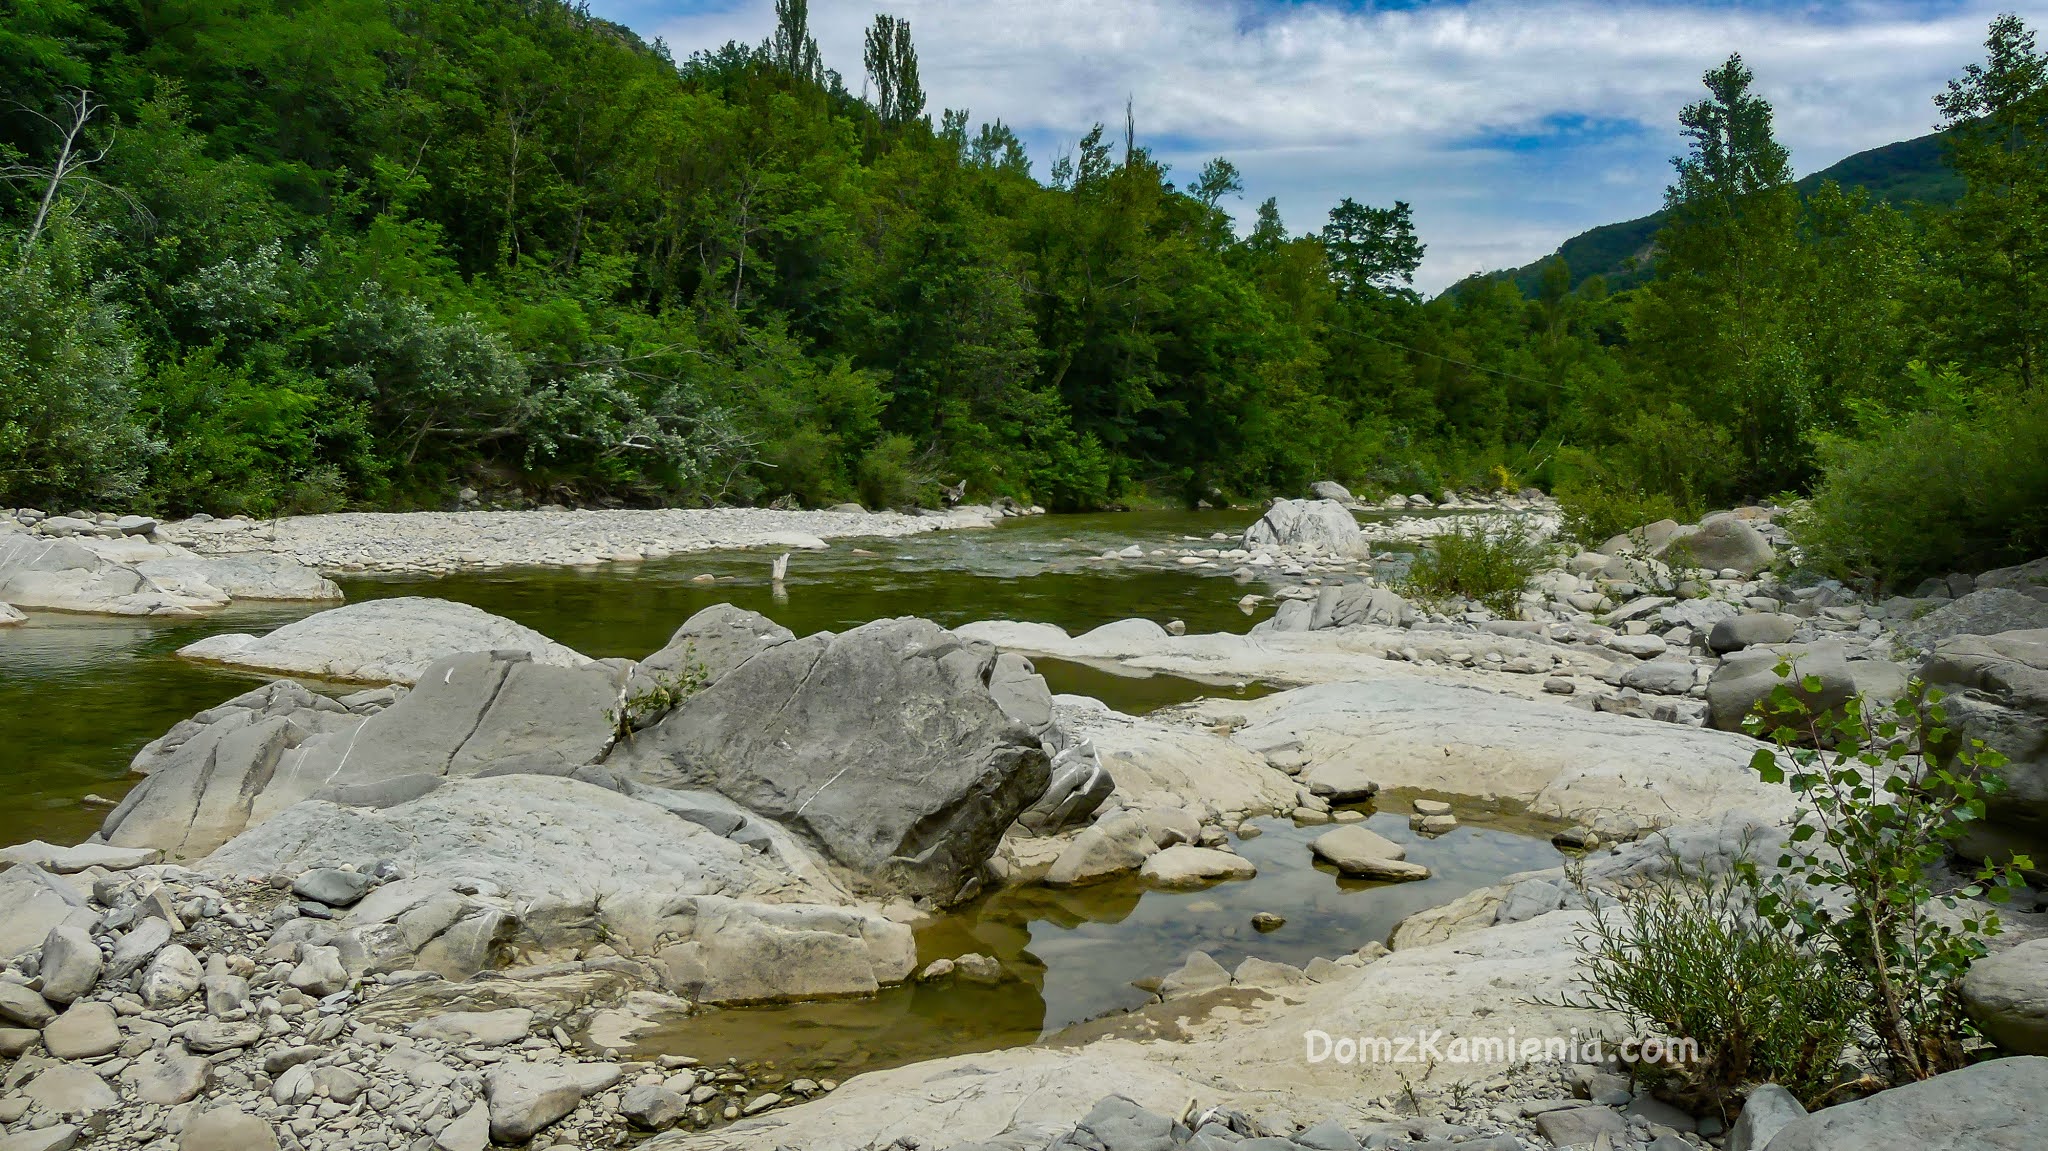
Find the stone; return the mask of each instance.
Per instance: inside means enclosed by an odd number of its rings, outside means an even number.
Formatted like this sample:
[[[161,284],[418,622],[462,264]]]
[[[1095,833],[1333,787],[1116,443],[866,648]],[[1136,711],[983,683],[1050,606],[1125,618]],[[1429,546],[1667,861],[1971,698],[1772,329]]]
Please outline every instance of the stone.
[[[1975,961],[1962,982],[1961,991],[1965,1008],[1987,1038],[2012,1055],[2048,1056],[2048,938],[2030,940]]]
[[[39,1030],[31,1028],[0,1027],[0,1058],[17,1058],[35,1047],[40,1041],[41,1035]]]
[[[209,1060],[173,1051],[147,1055],[127,1073],[135,1085],[136,1098],[141,1102],[163,1106],[175,1106],[192,1100],[206,1088],[212,1072]]]
[[[161,858],[161,852],[145,848],[125,848],[104,844],[87,843],[69,847],[54,845],[38,840],[17,845],[0,850],[0,861],[32,864],[58,874],[72,874],[96,868],[112,871],[124,871],[158,862]]]
[[[1620,653],[1642,659],[1650,659],[1664,654],[1668,647],[1663,638],[1654,634],[1634,635],[1617,634],[1605,641],[1605,646]]]
[[[204,973],[200,963],[190,950],[179,944],[169,944],[157,953],[144,972],[138,992],[146,1004],[156,1010],[181,1004],[198,992]]]
[[[1857,691],[1856,681],[1840,644],[1832,641],[1805,645],[1792,645],[1780,651],[1761,650],[1745,651],[1729,656],[1712,674],[1706,687],[1710,724],[1721,731],[1741,731],[1743,722],[1782,683],[1786,683],[1817,712],[1841,708]],[[1793,673],[1789,681],[1781,679],[1775,670],[1781,661],[1791,661]],[[1821,685],[1817,692],[1809,692],[1799,685],[1808,677],[1818,677]]]
[[[692,696],[635,740],[625,760],[615,755],[609,765],[649,784],[709,788],[811,840],[864,892],[952,903],[964,897],[1011,822],[1043,794],[1050,780],[1048,757],[1030,731],[1004,712],[988,688],[998,653],[918,618],[876,621],[837,635],[823,633],[769,647]]]
[[[1318,481],[1310,485],[1311,494],[1318,500],[1335,502],[1344,505],[1349,505],[1355,502],[1352,493],[1342,485],[1332,481]]]
[[[2007,632],[2048,629],[2048,603],[2009,588],[1995,587],[1973,591],[1917,619],[1901,625],[1897,632],[1899,643],[1923,651],[1933,651],[1942,640],[1961,635],[1995,635]]]
[[[628,1089],[621,1100],[619,1110],[634,1127],[650,1131],[664,1131],[676,1125],[687,1113],[689,1102],[687,1097],[657,1085],[639,1085]]]
[[[360,872],[331,868],[317,868],[302,873],[294,880],[292,891],[301,898],[313,900],[331,907],[348,907],[360,900],[370,887],[370,877]]]
[[[1708,636],[1708,649],[1718,654],[1728,654],[1761,644],[1782,644],[1790,642],[1796,633],[1800,622],[1799,618],[1788,614],[1752,612],[1724,619],[1713,624]]]
[[[1153,886],[1169,890],[1189,890],[1220,882],[1249,879],[1256,875],[1257,869],[1249,860],[1230,852],[1182,844],[1168,847],[1147,859],[1140,869],[1141,878]]]
[[[1352,583],[1341,585],[1327,585],[1320,590],[1309,617],[1308,630],[1318,630],[1366,625],[1385,627],[1406,627],[1420,619],[1420,613],[1402,597],[1387,587],[1362,583]]]
[[[65,1063],[51,1066],[37,1073],[23,1089],[28,1098],[46,1110],[59,1115],[86,1115],[112,1108],[118,1104],[118,1097],[102,1078],[87,1067]]]
[[[1626,668],[1619,678],[1620,686],[1640,692],[1682,696],[1690,692],[1697,680],[1697,667],[1691,661],[1683,658],[1658,658]]]
[[[263,1031],[261,1025],[250,1022],[232,1022],[210,1019],[204,1019],[192,1025],[185,1035],[185,1041],[189,1049],[200,1054],[213,1054],[250,1047],[262,1039]]]
[[[1232,974],[1232,982],[1234,986],[1265,988],[1270,989],[1303,986],[1309,983],[1308,976],[1299,968],[1253,956],[1245,958]]]
[[[1053,862],[1045,877],[1045,884],[1055,887],[1080,886],[1103,881],[1138,869],[1159,849],[1150,828],[1139,812],[1119,811],[1082,830]]]
[[[1733,569],[1746,579],[1771,566],[1776,560],[1775,550],[1761,532],[1733,515],[1719,514],[1706,517],[1695,532],[1675,532],[1666,543],[1651,554],[1676,569],[1703,569],[1710,572]]]
[[[0,1151],[69,1151],[77,1145],[81,1132],[79,1127],[69,1124],[54,1124],[45,1128],[24,1130],[11,1135],[0,1136]]]
[[[1367,773],[1362,765],[1342,763],[1319,763],[1304,770],[1298,778],[1308,786],[1311,794],[1335,804],[1356,803],[1369,799],[1379,791],[1379,785]]]
[[[2034,1151],[2048,1144],[2048,1058],[2023,1056],[1992,1060],[1823,1109],[1785,1125],[1769,1142],[1767,1151],[1866,1151],[1871,1148],[1912,1148],[1916,1151]]]
[[[451,1045],[489,1047],[502,1046],[525,1039],[532,1029],[534,1014],[531,1010],[520,1008],[508,1008],[492,1011],[468,1011],[443,1013],[419,1021],[408,1028],[408,1033],[416,1037],[438,1040]]]
[[[1189,953],[1182,966],[1162,979],[1159,990],[1162,999],[1170,1000],[1217,990],[1231,985],[1231,973],[1206,952],[1194,951]]]
[[[104,1002],[76,1003],[43,1028],[43,1042],[51,1055],[60,1059],[92,1059],[111,1052],[121,1045],[122,1037],[113,1006]]]
[[[1752,1090],[1744,1102],[1742,1111],[1729,1131],[1723,1151],[1764,1151],[1779,1131],[1808,1114],[1807,1110],[1790,1091],[1774,1083],[1766,1083]]]
[[[161,918],[151,917],[140,920],[127,932],[116,940],[113,953],[107,964],[104,978],[115,980],[124,979],[151,959],[169,942],[173,933],[170,924]]]
[[[792,632],[760,614],[724,602],[702,609],[677,628],[663,648],[640,661],[633,682],[636,686],[642,684],[641,676],[675,675],[696,669],[706,683],[713,682],[761,651],[796,638]]]
[[[1369,554],[1369,547],[1354,516],[1340,502],[1320,500],[1277,500],[1245,533],[1243,542],[1247,549],[1272,548],[1287,551],[1315,550],[1326,555],[1353,557]]]
[[[0,601],[0,627],[11,627],[23,625],[27,622],[27,615],[11,605]]]
[[[1956,737],[1980,740],[2008,760],[2001,771],[2007,790],[1986,800],[1986,818],[1957,843],[1960,851],[1971,858],[2003,857],[2015,851],[2032,855],[2038,872],[2048,869],[2048,628],[1986,636],[1957,635],[1941,641],[1917,671],[1922,680],[1948,694],[1943,704]]]
[[[716,896],[697,896],[681,902],[680,913],[671,921],[689,940],[660,947],[656,956],[667,990],[699,1003],[719,1003],[872,994],[884,984],[905,980],[916,967],[915,942],[910,928],[861,910],[816,905],[748,903]]]
[[[217,1106],[188,1115],[178,1141],[178,1151],[278,1151],[279,1143],[276,1131],[264,1120],[232,1106]]]
[[[1317,837],[1310,845],[1314,856],[1336,866],[1341,873],[1352,876],[1379,879],[1423,879],[1430,874],[1426,868],[1404,862],[1407,850],[1359,824],[1338,827]]]
[[[1050,766],[1050,780],[1043,794],[1018,817],[1018,824],[1035,834],[1048,835],[1083,822],[1093,815],[1115,791],[1116,781],[1103,766],[1092,740],[1078,739],[1053,756]]]
[[[532,630],[464,603],[421,597],[395,597],[334,608],[284,626],[261,637],[234,633],[211,636],[179,650],[180,657],[269,673],[347,683],[416,683],[431,665],[458,653],[518,651],[527,653],[535,663],[576,668],[591,662],[585,657]]]
[[[433,1145],[443,1151],[483,1151],[490,1146],[491,1132],[489,1106],[485,1103],[479,1102],[466,1109],[435,1136]]]
[[[490,1131],[494,1141],[506,1144],[523,1144],[574,1110],[582,1099],[582,1088],[569,1072],[557,1066],[523,1064],[511,1065],[501,1064],[490,1069],[485,1076],[485,1094],[489,1105]]]
[[[349,975],[341,960],[339,951],[336,947],[304,945],[300,948],[300,959],[286,980],[290,985],[316,997],[322,997],[345,989],[349,982]]]
[[[1628,1125],[1619,1113],[1604,1106],[1585,1106],[1545,1112],[1534,1117],[1537,1128],[1559,1151],[1574,1148],[1593,1149],[1604,1137],[1608,1145],[1617,1145],[1625,1139]]]
[[[0,963],[40,947],[54,927],[67,923],[79,926],[92,926],[99,918],[86,905],[86,891],[82,891],[67,877],[53,875],[30,864],[13,866],[0,872]]]
[[[58,1006],[69,1004],[90,992],[97,982],[104,966],[102,953],[90,934],[80,927],[64,924],[51,929],[41,951],[39,974],[43,981],[42,998]]]

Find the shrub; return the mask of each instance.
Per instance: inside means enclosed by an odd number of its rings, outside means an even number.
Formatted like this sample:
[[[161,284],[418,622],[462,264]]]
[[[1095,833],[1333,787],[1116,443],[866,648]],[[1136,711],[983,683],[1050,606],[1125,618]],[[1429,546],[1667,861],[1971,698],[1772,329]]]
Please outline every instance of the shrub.
[[[1691,513],[1667,495],[1626,488],[1595,479],[1580,479],[1559,486],[1556,493],[1562,512],[1565,531],[1585,547],[1594,548],[1614,537],[1663,519],[1692,519]]]
[[[1714,873],[1688,868],[1672,857],[1670,877],[1622,895],[1618,910],[1594,917],[1577,943],[1587,995],[1564,1004],[1618,1012],[1640,1027],[1670,1038],[1693,1040],[1700,1057],[1693,1062],[1640,1067],[1663,1091],[1694,1107],[1724,1106],[1748,1084],[1774,1081],[1812,1105],[1834,1087],[1836,1066],[1848,1045],[1859,1008],[1853,983],[1824,955],[1803,945],[1756,913],[1753,888],[1742,870]]]
[[[1518,521],[1490,517],[1466,521],[1438,536],[1410,567],[1406,588],[1418,598],[1439,600],[1459,596],[1480,602],[1500,616],[1513,616],[1518,599],[1538,570],[1542,551]]]
[[[1774,746],[1757,751],[1752,766],[1766,782],[1786,782],[1803,804],[1777,872],[1759,882],[1758,910],[1771,923],[1837,960],[1858,981],[1864,1024],[1895,1081],[1924,1079],[1964,1065],[1963,1039],[1972,1032],[1957,989],[1971,962],[1985,954],[1984,939],[2002,930],[1996,913],[1965,909],[1953,924],[1934,915],[1934,905],[1956,911],[1959,897],[2005,901],[2022,883],[2021,872],[2033,865],[2024,857],[1984,864],[1973,882],[1947,889],[1937,886],[1936,869],[1968,825],[1983,818],[1985,796],[2002,791],[2002,757],[1978,741],[1958,739],[1948,730],[1940,694],[1915,681],[1899,701],[1881,709],[1854,698],[1839,712],[1815,712],[1807,700],[1822,687],[1817,677],[1804,677],[1793,691],[1791,664],[1780,664],[1781,683],[1747,725]]]
[[[917,503],[921,489],[931,481],[922,473],[915,459],[915,446],[910,437],[892,434],[882,438],[862,456],[857,469],[857,484],[863,504],[876,509],[899,507]]]
[[[1882,590],[1955,571],[1978,571],[2048,553],[2048,400],[2026,396],[1984,399],[1974,411],[1950,401],[1916,412],[1871,420],[1862,438],[1826,438],[1820,445],[1821,476],[1809,504],[1791,525],[1810,563],[1837,577]]]

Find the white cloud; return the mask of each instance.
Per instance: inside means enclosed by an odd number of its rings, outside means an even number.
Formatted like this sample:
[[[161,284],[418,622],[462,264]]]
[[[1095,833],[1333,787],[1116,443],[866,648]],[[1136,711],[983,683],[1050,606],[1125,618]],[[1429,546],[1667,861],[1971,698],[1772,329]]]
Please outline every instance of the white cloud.
[[[1954,0],[1934,13],[1894,2],[1716,8],[1645,0],[1490,0],[1396,10],[1225,0],[812,0],[812,22],[827,61],[858,91],[862,32],[878,9],[910,19],[932,108],[969,107],[977,121],[1001,117],[1031,142],[1038,172],[1096,120],[1119,125],[1126,96],[1135,100],[1140,137],[1183,173],[1220,152],[1244,170],[1247,205],[1273,194],[1294,229],[1312,229],[1340,196],[1413,202],[1428,251],[1420,286],[1434,290],[1475,269],[1527,262],[1583,228],[1655,209],[1677,144],[1676,112],[1700,94],[1699,74],[1731,51],[1743,52],[1778,111],[1779,133],[1804,173],[1850,153],[1931,130],[1933,92],[1979,53],[1985,27],[2000,3]],[[635,19],[642,33],[664,35],[677,52],[765,38],[773,22],[771,0],[739,0],[725,11]]]

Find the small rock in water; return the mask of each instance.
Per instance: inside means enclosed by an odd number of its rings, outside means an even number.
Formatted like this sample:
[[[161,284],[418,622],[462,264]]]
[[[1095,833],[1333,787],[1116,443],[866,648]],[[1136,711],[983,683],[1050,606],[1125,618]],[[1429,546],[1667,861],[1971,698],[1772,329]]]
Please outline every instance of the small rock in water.
[[[1451,814],[1452,810],[1451,804],[1440,800],[1418,799],[1412,802],[1413,810],[1418,814],[1426,816],[1445,815]]]
[[[1261,933],[1269,933],[1276,930],[1285,925],[1286,919],[1282,916],[1274,913],[1264,911],[1254,914],[1251,920],[1252,927]]]
[[[976,953],[970,953],[954,959],[955,973],[958,978],[972,982],[993,984],[1002,980],[1003,972],[1001,964],[993,958]]]

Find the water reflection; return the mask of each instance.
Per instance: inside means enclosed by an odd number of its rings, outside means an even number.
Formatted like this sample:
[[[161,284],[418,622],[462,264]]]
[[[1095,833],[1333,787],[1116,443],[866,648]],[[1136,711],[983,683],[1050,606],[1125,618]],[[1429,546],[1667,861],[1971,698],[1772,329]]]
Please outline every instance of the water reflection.
[[[1236,842],[1237,850],[1260,868],[1256,878],[1193,892],[1150,891],[1134,881],[1063,890],[1035,886],[1001,891],[918,930],[919,964],[978,951],[1004,966],[1005,980],[993,986],[960,980],[901,986],[864,999],[708,1011],[643,1038],[640,1050],[771,1062],[786,1073],[844,1076],[936,1057],[1031,1043],[1070,1024],[1142,1006],[1150,997],[1132,981],[1166,974],[1192,950],[1205,950],[1230,969],[1250,955],[1300,966],[1317,956],[1335,957],[1387,936],[1399,920],[1520,871],[1556,866],[1560,857],[1541,830],[1525,821],[1471,822],[1433,840],[1410,831],[1404,814],[1380,811],[1366,821],[1375,832],[1409,846],[1409,858],[1432,867],[1432,879],[1403,885],[1350,881],[1313,862],[1306,844],[1328,827],[1298,827],[1285,820],[1255,820],[1262,834]],[[1285,915],[1284,926],[1261,934],[1249,922],[1261,910]]]

